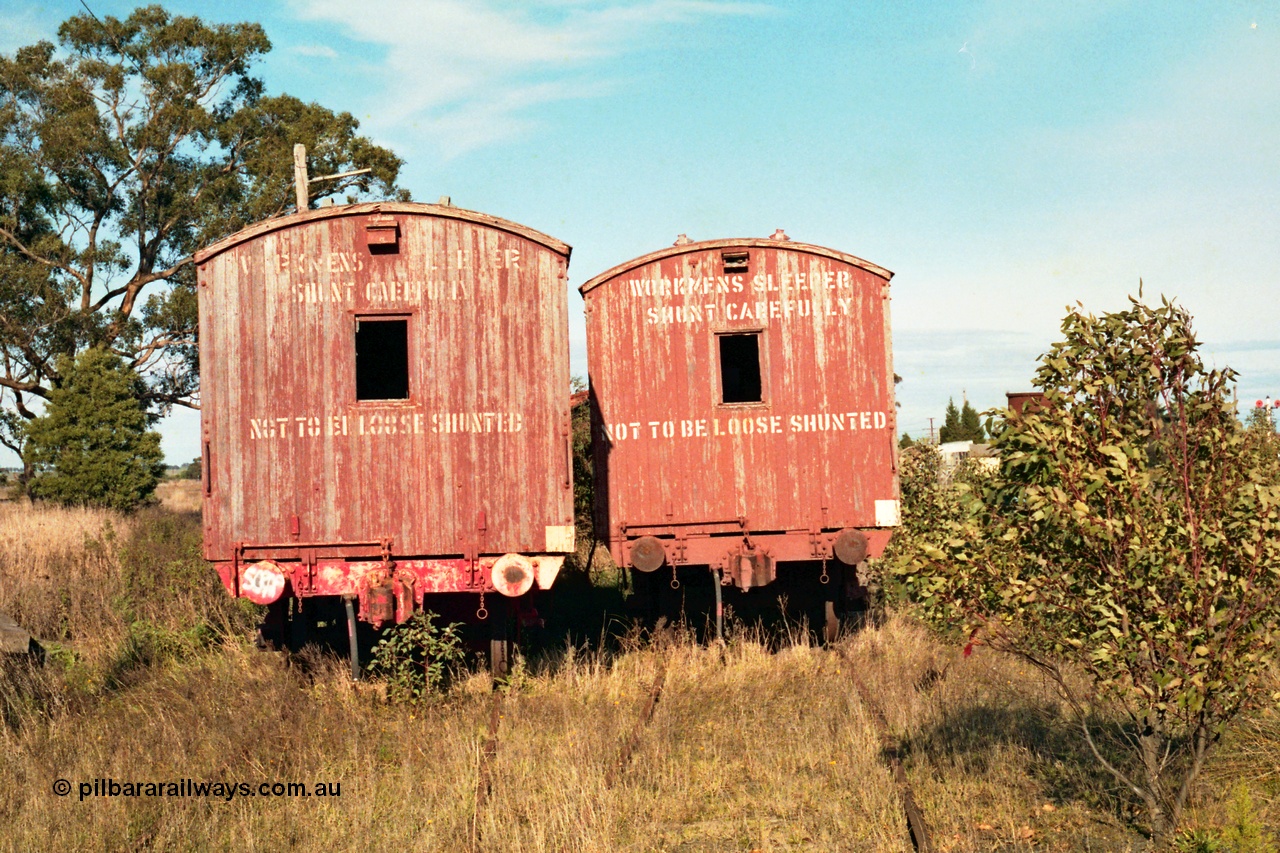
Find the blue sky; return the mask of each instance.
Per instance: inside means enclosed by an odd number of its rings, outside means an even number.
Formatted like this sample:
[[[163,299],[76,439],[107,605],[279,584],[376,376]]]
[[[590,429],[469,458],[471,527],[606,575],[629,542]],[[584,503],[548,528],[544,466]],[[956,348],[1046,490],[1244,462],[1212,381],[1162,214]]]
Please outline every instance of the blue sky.
[[[173,11],[220,21],[259,20],[275,46],[257,70],[268,87],[355,114],[365,132],[406,160],[401,182],[420,201],[450,195],[455,204],[524,223],[573,244],[570,306],[573,371],[587,373],[578,284],[619,262],[670,244],[681,231],[696,239],[770,235],[779,226],[795,239],[848,251],[895,271],[892,305],[901,428],[918,436],[963,392],[978,409],[1002,404],[1004,392],[1028,389],[1037,358],[1056,338],[1066,307],[1079,301],[1092,313],[1121,309],[1143,278],[1146,297],[1174,296],[1193,313],[1208,362],[1237,369],[1242,402],[1280,391],[1280,4],[1237,0],[1212,3],[899,3],[526,0],[522,2],[400,0],[183,3],[165,4]],[[83,9],[78,2],[0,0],[0,52],[55,34],[58,22]],[[175,463],[196,456],[198,415],[180,412],[162,426],[166,456]],[[134,4],[88,0],[97,15],[126,16]]]

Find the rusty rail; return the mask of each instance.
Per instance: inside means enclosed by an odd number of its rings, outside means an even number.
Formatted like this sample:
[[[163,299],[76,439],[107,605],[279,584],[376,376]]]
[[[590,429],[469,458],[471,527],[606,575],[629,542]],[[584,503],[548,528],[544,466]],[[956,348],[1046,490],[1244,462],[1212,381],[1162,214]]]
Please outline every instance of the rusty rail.
[[[887,717],[882,709],[853,667],[853,662],[842,651],[841,655],[851,667],[851,678],[860,700],[869,710],[881,741],[883,755],[890,767],[903,809],[912,843],[917,853],[936,853],[924,816],[916,801],[901,761],[901,747],[899,739],[890,732]]]
[[[471,849],[477,853],[481,850],[481,842],[480,821],[488,798],[492,791],[492,782],[491,767],[497,753],[498,745],[498,730],[500,725],[503,691],[495,687],[492,696],[488,729],[481,749],[478,767],[474,809],[471,826]]]
[[[612,788],[625,770],[635,749],[638,745],[644,730],[651,719],[664,687],[667,665],[666,657],[664,655],[659,661],[658,671],[639,719],[618,758],[605,777],[605,789]]]

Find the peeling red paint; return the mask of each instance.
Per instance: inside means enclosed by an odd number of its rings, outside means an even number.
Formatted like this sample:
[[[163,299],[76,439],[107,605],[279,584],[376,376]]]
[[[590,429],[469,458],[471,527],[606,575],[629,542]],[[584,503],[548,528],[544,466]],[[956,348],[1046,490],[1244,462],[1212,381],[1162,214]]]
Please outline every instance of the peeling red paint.
[[[395,607],[429,593],[493,589],[486,572],[502,554],[563,555],[573,548],[572,489],[570,483],[566,274],[570,247],[516,223],[448,206],[386,203],[332,207],[262,222],[197,254],[205,457],[204,550],[232,591],[240,591],[239,575],[247,564],[269,558],[287,570],[295,596],[360,594],[373,587],[379,616],[388,609],[380,583],[403,583]],[[398,396],[375,384],[374,399],[357,399],[357,325],[372,323],[393,334],[361,358],[404,365],[408,391]]]
[[[889,317],[889,271],[837,250],[791,242],[780,231],[771,239],[683,242],[615,267],[584,284],[597,480],[597,528],[618,562],[629,565],[631,542],[651,536],[662,542],[667,563],[718,566],[745,584],[772,578],[772,562],[833,558],[833,545],[843,529],[862,530],[871,556],[881,553],[897,520],[896,425]],[[724,373],[721,363],[749,363],[755,346],[760,376],[758,395],[749,381],[730,394],[739,374]],[[725,336],[756,339],[746,349],[720,341]],[[737,393],[757,399],[725,401]]]

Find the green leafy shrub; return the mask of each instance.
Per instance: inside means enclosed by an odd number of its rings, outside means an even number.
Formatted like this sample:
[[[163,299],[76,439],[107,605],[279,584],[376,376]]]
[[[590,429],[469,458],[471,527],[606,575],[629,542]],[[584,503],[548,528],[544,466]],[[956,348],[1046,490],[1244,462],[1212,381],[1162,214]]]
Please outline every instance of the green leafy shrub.
[[[899,470],[901,505],[901,524],[895,531],[880,559],[873,562],[872,570],[878,579],[885,605],[902,606],[913,602],[918,578],[910,572],[911,561],[936,535],[939,529],[962,522],[966,515],[965,502],[976,488],[986,481],[987,472],[971,459],[961,460],[949,477],[944,468],[942,456],[937,447],[926,443],[917,443],[900,451]]]
[[[460,629],[462,624],[435,625],[438,615],[428,611],[418,611],[407,621],[386,631],[380,641],[373,647],[367,673],[382,680],[388,685],[388,697],[391,701],[417,704],[442,691],[451,666],[461,663],[464,658]]]
[[[1006,415],[993,437],[1002,467],[986,482],[960,490],[960,513],[935,513],[932,530],[918,532],[914,550],[886,562],[897,588],[937,623],[1019,656],[1046,674],[1072,708],[1093,755],[1124,788],[1141,799],[1158,843],[1172,840],[1191,788],[1221,735],[1246,706],[1262,698],[1280,641],[1280,485],[1247,440],[1229,399],[1233,372],[1204,370],[1187,311],[1167,301],[1153,309],[1133,299],[1131,309],[1097,318],[1074,310],[1063,322],[1064,339],[1042,357],[1036,380],[1047,402],[1039,411]],[[1105,754],[1097,745],[1090,723],[1093,708],[1105,704],[1127,722],[1124,752]]]
[[[592,437],[592,411],[589,396],[578,402],[571,410],[573,479],[574,485],[574,512],[578,538],[593,540],[594,510],[594,467]],[[579,377],[573,377],[572,391],[579,392],[587,390],[586,385]]]
[[[1198,827],[1197,828],[1180,831],[1175,838],[1173,848],[1180,853],[1225,853],[1226,849],[1218,833],[1212,830]]]
[[[113,602],[114,609],[129,622],[148,620],[188,638],[203,638],[208,643],[225,636],[246,636],[261,617],[263,608],[228,594],[211,565],[203,559],[201,530],[198,515],[172,512],[159,507],[151,507],[142,511],[137,523],[131,526],[129,535],[119,546],[119,559],[122,576],[121,590]]]
[[[90,348],[74,359],[63,357],[58,361],[59,383],[50,391],[45,412],[27,424],[24,458],[36,471],[27,488],[30,496],[69,505],[84,505],[129,511],[151,500],[164,471],[159,433],[147,429],[152,422],[141,399],[146,384],[119,356],[99,348]]]

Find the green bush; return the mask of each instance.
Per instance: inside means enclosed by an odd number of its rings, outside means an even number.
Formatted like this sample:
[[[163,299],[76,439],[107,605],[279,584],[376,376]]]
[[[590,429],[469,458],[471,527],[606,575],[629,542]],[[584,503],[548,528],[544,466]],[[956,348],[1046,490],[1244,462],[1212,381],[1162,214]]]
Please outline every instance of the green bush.
[[[373,647],[367,673],[384,681],[388,684],[388,696],[392,701],[413,704],[420,703],[443,690],[450,666],[463,662],[464,656],[460,633],[461,623],[436,625],[437,614],[427,611],[420,611],[401,625],[388,629],[381,640]]]
[[[1275,840],[1265,829],[1258,814],[1248,786],[1245,782],[1240,782],[1232,789],[1232,798],[1228,806],[1228,824],[1223,831],[1223,839],[1227,849],[1235,853],[1273,853],[1277,848]]]
[[[159,434],[148,429],[152,421],[140,399],[146,388],[136,373],[118,355],[93,347],[74,359],[63,357],[58,362],[59,383],[50,391],[44,414],[26,424],[25,459],[36,471],[27,488],[32,498],[45,499],[68,505],[85,505],[130,511],[151,500],[164,471]]]
[[[223,586],[215,570],[203,559],[201,529],[198,516],[173,512],[159,507],[149,507],[141,512],[129,535],[119,546],[119,558],[122,574],[122,588],[113,603],[115,610],[129,622],[150,621],[189,638],[202,637],[210,641],[221,637],[246,635],[261,617],[262,608],[244,599],[233,599]]]
[[[1142,800],[1158,842],[1172,841],[1193,784],[1224,731],[1250,703],[1261,701],[1280,646],[1280,490],[1274,467],[1236,418],[1231,401],[1232,371],[1205,370],[1187,312],[1169,301],[1154,309],[1135,300],[1129,310],[1095,317],[1074,310],[1063,322],[1064,339],[1042,357],[1035,384],[1045,393],[1045,407],[1018,415],[1007,411],[993,438],[1002,463],[998,474],[960,490],[960,512],[937,511],[918,532],[911,551],[886,562],[897,588],[935,621],[1020,657],[1046,674],[1072,708],[1092,753],[1122,787]],[[1089,720],[1100,704],[1126,719],[1127,752],[1107,755],[1097,746]],[[1081,690],[1077,672],[1090,684]]]

